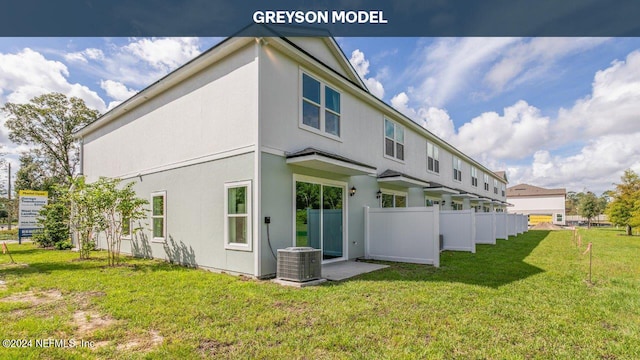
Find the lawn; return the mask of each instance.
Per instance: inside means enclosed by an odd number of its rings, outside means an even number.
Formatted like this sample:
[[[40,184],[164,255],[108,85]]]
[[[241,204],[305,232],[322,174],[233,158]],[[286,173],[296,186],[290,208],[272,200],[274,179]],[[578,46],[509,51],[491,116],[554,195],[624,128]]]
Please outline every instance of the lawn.
[[[96,260],[76,261],[77,253],[37,249],[30,245],[10,245],[14,258],[28,267],[8,265],[8,256],[0,256],[0,297],[0,339],[32,339],[31,348],[0,348],[0,358],[24,359],[113,358],[308,358],[412,359],[417,358],[492,358],[639,359],[640,350],[640,237],[626,237],[616,230],[581,230],[583,246],[578,250],[569,231],[534,231],[490,245],[479,245],[476,253],[442,252],[441,268],[419,265],[389,263],[392,267],[343,282],[302,289],[286,288],[272,283],[174,266],[160,261],[127,259],[126,266],[107,268],[103,253],[92,253]],[[43,348],[42,339],[75,339],[75,348]],[[589,255],[581,255],[588,242],[593,242],[593,284],[587,283]],[[93,347],[78,347],[79,340],[93,341]]]

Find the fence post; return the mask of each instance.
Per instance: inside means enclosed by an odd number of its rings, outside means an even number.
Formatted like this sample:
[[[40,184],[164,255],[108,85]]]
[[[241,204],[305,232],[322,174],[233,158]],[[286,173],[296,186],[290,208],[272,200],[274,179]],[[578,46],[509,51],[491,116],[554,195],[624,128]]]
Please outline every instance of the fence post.
[[[369,245],[370,247],[369,230],[369,218],[370,214],[369,209],[371,209],[367,206],[364,206],[364,228],[365,254],[365,258],[369,259],[370,257],[370,250]]]

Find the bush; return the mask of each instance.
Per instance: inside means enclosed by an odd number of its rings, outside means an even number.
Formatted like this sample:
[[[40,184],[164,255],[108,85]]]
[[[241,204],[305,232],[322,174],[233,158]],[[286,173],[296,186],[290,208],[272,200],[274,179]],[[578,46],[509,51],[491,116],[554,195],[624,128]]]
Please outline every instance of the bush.
[[[65,250],[72,249],[73,247],[73,246],[70,239],[69,239],[56,243],[55,247],[59,250]]]
[[[42,247],[54,247],[59,248],[58,244],[69,240],[69,229],[67,223],[68,223],[69,213],[66,204],[59,202],[52,202],[43,208],[40,213],[41,216],[40,221],[43,226],[42,231],[34,234],[33,241]]]

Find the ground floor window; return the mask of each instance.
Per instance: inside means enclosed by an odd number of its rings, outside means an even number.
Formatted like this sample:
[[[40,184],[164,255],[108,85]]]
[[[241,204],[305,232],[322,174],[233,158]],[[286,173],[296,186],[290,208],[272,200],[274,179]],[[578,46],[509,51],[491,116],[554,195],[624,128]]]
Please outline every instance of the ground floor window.
[[[439,205],[441,201],[428,198],[425,198],[425,205],[426,207],[430,207],[435,205]]]
[[[390,208],[407,207],[407,197],[406,193],[386,191],[383,189],[381,199],[381,208]]]
[[[563,220],[563,215],[558,213],[557,215],[556,213],[556,222],[562,222]]]
[[[164,241],[166,237],[166,190],[161,192],[156,192],[151,194],[151,198],[152,210],[151,215],[152,229],[153,241]]]
[[[225,235],[226,247],[231,248],[250,249],[251,239],[251,181],[243,181],[225,184]]]

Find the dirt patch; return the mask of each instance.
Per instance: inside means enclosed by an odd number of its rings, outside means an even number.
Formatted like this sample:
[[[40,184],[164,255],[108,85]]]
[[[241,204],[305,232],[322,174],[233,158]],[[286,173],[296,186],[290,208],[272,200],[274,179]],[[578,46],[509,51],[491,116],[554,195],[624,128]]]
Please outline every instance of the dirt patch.
[[[539,223],[529,229],[531,230],[565,230],[565,228],[561,227],[560,226],[544,222],[546,223]]]
[[[4,264],[0,264],[0,269],[5,269],[22,268],[26,268],[30,266],[28,264],[20,263],[2,263]]]
[[[97,291],[90,291],[86,292],[82,292],[74,293],[72,297],[74,303],[78,304],[79,307],[85,309],[89,307],[92,299],[96,297],[101,297],[106,295],[106,293],[105,292]]]
[[[210,339],[208,340],[201,341],[198,347],[198,350],[203,356],[208,357],[212,356],[232,352],[236,346],[232,343],[221,342],[219,341]]]
[[[73,323],[77,328],[76,332],[80,337],[89,335],[95,331],[101,329],[103,329],[117,322],[113,318],[106,316],[101,315],[97,312],[80,310],[73,313]]]
[[[164,337],[160,335],[158,331],[152,330],[146,334],[141,336],[134,336],[130,337],[128,341],[124,343],[117,346],[117,350],[124,351],[136,349],[149,349],[161,345],[164,340]]]
[[[40,292],[29,291],[20,293],[17,293],[5,298],[0,299],[0,301],[5,302],[25,302],[35,306],[36,305],[46,304],[57,301],[62,299],[62,295],[59,290],[48,290]]]

